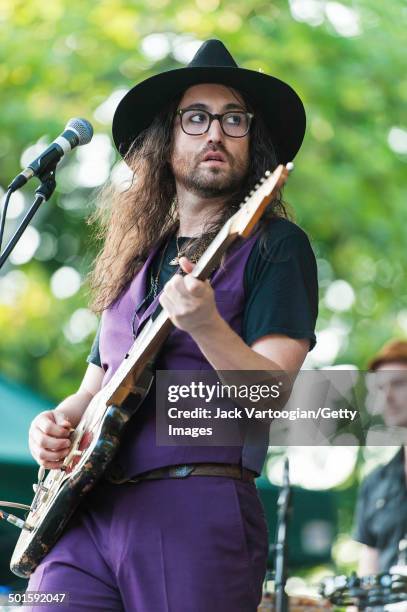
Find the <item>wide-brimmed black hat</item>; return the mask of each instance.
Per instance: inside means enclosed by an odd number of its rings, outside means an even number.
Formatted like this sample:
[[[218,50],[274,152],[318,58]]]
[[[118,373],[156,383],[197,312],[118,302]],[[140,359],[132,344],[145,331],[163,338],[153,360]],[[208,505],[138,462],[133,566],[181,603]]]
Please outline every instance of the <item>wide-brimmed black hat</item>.
[[[246,95],[253,108],[261,112],[269,131],[276,150],[279,163],[287,163],[293,159],[301,146],[304,137],[306,121],[304,107],[298,95],[288,84],[275,77],[249,69],[240,68],[222,42],[214,38],[203,43],[190,63],[185,67],[164,72],[146,79],[131,89],[120,102],[114,114],[112,130],[114,142],[121,156],[124,157],[136,137],[149,126],[158,112],[175,97],[191,86],[203,83],[217,83],[232,87]]]

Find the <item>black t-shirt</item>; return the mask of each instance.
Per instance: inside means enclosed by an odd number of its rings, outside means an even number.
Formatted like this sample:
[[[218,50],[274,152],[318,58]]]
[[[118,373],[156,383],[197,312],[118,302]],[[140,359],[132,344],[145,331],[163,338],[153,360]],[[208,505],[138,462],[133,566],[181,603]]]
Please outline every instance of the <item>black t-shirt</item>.
[[[355,521],[354,539],[370,547],[377,549],[379,554],[379,572],[386,572],[397,562],[399,541],[407,535],[407,490],[404,466],[404,452],[402,447],[389,463],[379,467],[366,477],[361,486],[358,498]]]
[[[293,338],[310,339],[310,351],[316,343],[315,327],[318,310],[318,289],[316,260],[307,236],[301,228],[287,219],[277,218],[268,223],[264,244],[258,239],[253,247],[244,270],[244,288],[246,299],[242,324],[242,338],[249,347],[258,339],[269,334],[283,334]],[[158,292],[174,273],[177,268],[169,263],[178,253],[174,235],[169,241],[161,267],[158,286]],[[144,302],[147,307],[153,298],[153,290],[151,280],[157,274],[162,252],[161,248],[154,257],[150,270],[150,290]],[[99,345],[100,326],[86,361],[100,366]],[[179,248],[189,238],[178,238]]]

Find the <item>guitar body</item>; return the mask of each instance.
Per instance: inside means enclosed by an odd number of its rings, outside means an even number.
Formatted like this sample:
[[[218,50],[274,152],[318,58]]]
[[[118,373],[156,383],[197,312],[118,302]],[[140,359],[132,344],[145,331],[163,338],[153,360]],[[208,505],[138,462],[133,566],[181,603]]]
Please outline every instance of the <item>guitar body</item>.
[[[37,490],[25,523],[31,528],[23,528],[11,558],[10,568],[13,573],[22,578],[28,578],[59,538],[69,520],[79,505],[82,499],[94,486],[102,476],[118,450],[125,425],[141,405],[151,386],[154,376],[152,372],[144,370],[142,378],[144,385],[137,388],[137,393],[132,395],[119,406],[110,405],[105,408],[103,415],[91,430],[85,422],[83,429],[77,437],[71,459],[63,470],[51,470],[42,484],[42,488]],[[103,400],[103,393],[99,392],[94,398],[88,408],[97,407]]]

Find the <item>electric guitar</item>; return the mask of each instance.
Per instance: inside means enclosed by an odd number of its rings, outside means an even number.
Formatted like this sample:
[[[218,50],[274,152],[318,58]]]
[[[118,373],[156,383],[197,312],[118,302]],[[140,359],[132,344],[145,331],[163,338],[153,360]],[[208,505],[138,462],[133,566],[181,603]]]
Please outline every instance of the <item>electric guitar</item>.
[[[93,397],[76,429],[71,433],[71,448],[62,469],[53,469],[35,486],[35,494],[25,521],[20,521],[21,533],[12,556],[10,566],[13,573],[27,579],[61,535],[67,523],[82,499],[102,476],[118,450],[124,426],[137,411],[151,387],[154,377],[152,362],[172,329],[172,323],[163,309],[155,320],[149,319],[124,359],[108,383]],[[234,241],[239,237],[247,238],[263,214],[271,200],[286,181],[293,164],[279,165],[273,173],[267,171],[256,187],[245,199],[236,213],[227,221],[195,265],[191,275],[205,281],[219,264],[223,255]],[[131,395],[131,402],[126,401]]]

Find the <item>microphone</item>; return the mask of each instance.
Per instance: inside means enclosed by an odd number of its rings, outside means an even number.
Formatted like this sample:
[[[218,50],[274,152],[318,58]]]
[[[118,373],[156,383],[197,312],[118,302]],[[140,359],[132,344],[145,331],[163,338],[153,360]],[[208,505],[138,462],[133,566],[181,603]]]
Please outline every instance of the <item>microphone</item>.
[[[93,135],[93,127],[86,119],[80,118],[72,118],[67,123],[63,133],[55,139],[43,153],[42,153],[19,174],[14,179],[7,188],[12,192],[20,188],[30,179],[34,176],[41,178],[43,174],[52,170],[63,156],[77,146],[89,143]]]

